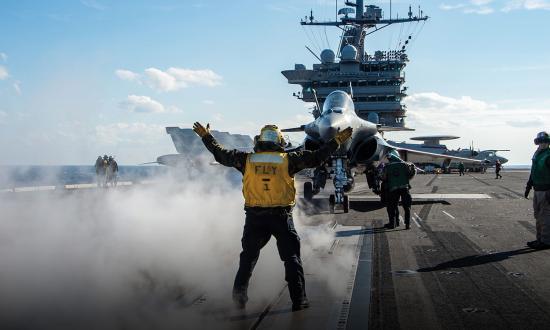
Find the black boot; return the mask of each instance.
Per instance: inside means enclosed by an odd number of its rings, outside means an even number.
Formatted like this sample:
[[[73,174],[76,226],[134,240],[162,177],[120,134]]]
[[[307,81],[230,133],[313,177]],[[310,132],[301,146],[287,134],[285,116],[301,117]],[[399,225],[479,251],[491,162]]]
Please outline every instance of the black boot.
[[[310,306],[309,303],[308,299],[305,297],[299,301],[295,302],[293,302],[292,307],[292,311],[297,311],[308,308]]]
[[[237,309],[244,309],[248,300],[248,298],[246,292],[233,290],[233,296],[232,296],[234,304]]]

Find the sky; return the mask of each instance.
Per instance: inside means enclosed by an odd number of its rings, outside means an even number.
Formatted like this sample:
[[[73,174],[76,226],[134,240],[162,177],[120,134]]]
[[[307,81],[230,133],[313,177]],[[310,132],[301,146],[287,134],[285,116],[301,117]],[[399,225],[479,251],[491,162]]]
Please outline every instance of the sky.
[[[190,127],[194,121],[210,123],[213,129],[253,135],[266,123],[274,123],[282,127],[294,127],[312,120],[308,106],[291,95],[300,88],[288,84],[280,72],[302,62],[309,68],[317,61],[304,45],[318,53],[325,48],[337,48],[339,33],[335,28],[303,28],[298,21],[312,10],[317,20],[333,19],[335,15],[335,2],[327,0],[243,1],[198,0],[166,1],[116,1],[93,0],[49,1],[1,0],[0,6],[0,165],[92,165],[98,155],[114,155],[120,164],[132,165],[155,160],[157,156],[176,152],[171,140],[164,130],[166,126]],[[368,37],[366,43],[367,52],[396,49],[401,37],[412,35],[412,43],[408,50],[410,61],[405,70],[409,96],[404,102],[408,108],[407,126],[417,130],[413,132],[387,133],[386,138],[401,141],[417,135],[451,134],[462,137],[446,144],[451,148],[473,146],[482,149],[512,149],[502,154],[513,164],[528,164],[535,148],[533,140],[537,132],[550,129],[550,33],[550,0],[459,0],[407,1],[393,0],[392,15],[406,16],[409,3],[416,9],[419,4],[430,19],[423,25],[391,26]],[[364,2],[380,6],[389,16],[389,0]]]

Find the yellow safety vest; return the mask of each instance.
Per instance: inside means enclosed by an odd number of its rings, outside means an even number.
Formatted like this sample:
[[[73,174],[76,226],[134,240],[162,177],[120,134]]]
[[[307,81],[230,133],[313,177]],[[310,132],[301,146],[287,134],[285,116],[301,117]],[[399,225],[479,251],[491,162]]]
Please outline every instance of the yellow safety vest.
[[[291,206],[295,204],[295,194],[294,177],[289,175],[288,170],[288,157],[286,153],[272,152],[259,152],[250,154],[247,157],[243,179],[243,195],[245,199],[245,206],[250,207],[280,207]]]

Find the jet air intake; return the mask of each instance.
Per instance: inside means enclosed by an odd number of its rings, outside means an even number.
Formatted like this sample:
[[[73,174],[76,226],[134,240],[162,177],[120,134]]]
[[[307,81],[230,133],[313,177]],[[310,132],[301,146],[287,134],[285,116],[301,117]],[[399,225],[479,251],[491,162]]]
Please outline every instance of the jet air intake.
[[[384,147],[376,136],[372,136],[365,139],[352,148],[352,159],[354,163],[361,164],[366,164],[375,161],[379,160],[381,154],[384,149]]]

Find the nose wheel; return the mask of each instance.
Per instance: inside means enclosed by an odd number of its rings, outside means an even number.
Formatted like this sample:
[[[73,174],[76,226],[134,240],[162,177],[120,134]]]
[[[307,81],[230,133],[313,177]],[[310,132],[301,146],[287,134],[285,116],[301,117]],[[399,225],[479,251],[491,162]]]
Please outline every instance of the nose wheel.
[[[341,203],[337,203],[337,199],[335,195],[330,195],[329,198],[329,212],[334,215],[336,208],[341,208],[345,214],[349,212],[349,198],[347,195],[343,195],[341,199]]]
[[[312,201],[314,194],[312,182],[305,182],[304,185],[304,199],[309,202]]]

